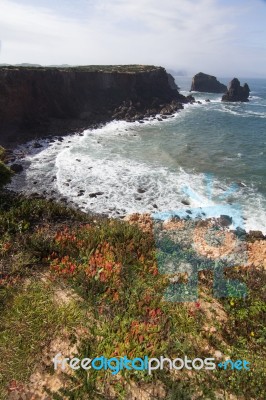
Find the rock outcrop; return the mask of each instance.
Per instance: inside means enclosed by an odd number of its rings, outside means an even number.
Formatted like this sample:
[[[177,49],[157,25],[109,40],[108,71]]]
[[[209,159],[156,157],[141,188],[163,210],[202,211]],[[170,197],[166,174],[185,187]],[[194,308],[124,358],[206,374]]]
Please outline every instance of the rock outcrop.
[[[175,90],[179,90],[180,89],[177,85],[173,76],[169,73],[167,73],[168,78],[168,82],[171,88]]]
[[[235,102],[247,102],[249,97],[250,89],[247,83],[245,83],[243,87],[240,84],[239,80],[235,77],[230,83],[226,92],[222,97],[222,101]]]
[[[226,85],[223,84],[219,82],[215,76],[212,76],[201,72],[197,74],[192,78],[191,92],[192,91],[206,92],[213,93],[225,93],[226,89],[227,89]]]
[[[21,142],[34,138],[51,135],[61,135],[87,128],[95,124],[104,123],[116,119],[125,119],[129,121],[140,120],[151,115],[154,116],[162,110],[166,113],[175,111],[183,107],[182,103],[192,102],[192,98],[187,98],[179,93],[163,67],[132,65],[130,66],[95,66],[60,68],[62,67],[25,67],[5,66],[0,68],[0,143],[10,145],[12,141]]]

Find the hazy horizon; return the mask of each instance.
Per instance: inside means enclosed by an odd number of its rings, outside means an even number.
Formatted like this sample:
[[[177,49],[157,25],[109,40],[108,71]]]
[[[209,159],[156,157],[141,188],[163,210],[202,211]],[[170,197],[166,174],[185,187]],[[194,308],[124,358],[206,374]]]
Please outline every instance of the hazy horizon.
[[[74,2],[67,0],[54,1],[50,0],[1,0],[0,9],[0,64],[16,64],[25,63],[47,65],[63,65],[149,64],[158,65],[177,71],[185,71],[187,76],[192,76],[201,71],[219,77],[266,77],[266,0],[193,0],[167,0],[163,3],[158,0],[136,0],[132,2],[124,0],[78,0]]]

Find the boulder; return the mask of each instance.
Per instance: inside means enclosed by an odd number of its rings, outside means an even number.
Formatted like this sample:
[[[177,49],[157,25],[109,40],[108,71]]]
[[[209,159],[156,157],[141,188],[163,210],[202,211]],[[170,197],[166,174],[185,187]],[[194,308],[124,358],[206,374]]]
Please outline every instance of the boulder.
[[[248,99],[250,91],[250,89],[247,83],[245,83],[243,87],[240,85],[240,81],[236,78],[234,78],[230,83],[226,92],[222,97],[222,101],[235,102],[245,102],[249,101]]]
[[[98,191],[100,192],[90,193],[89,196],[90,198],[94,198],[103,194],[105,193],[103,192]]]
[[[43,147],[40,143],[36,142],[33,144],[33,148],[42,148]]]
[[[221,215],[220,218],[217,219],[218,223],[223,227],[226,227],[231,225],[232,223],[232,217],[231,217],[227,215]]]
[[[17,163],[13,164],[10,166],[11,171],[13,171],[15,173],[19,173],[23,171],[23,166],[20,164],[15,164]]]
[[[215,76],[212,76],[201,72],[197,74],[192,78],[191,92],[192,91],[206,92],[213,93],[225,93],[227,88],[225,87],[227,86],[219,82]]]
[[[249,241],[261,240],[265,239],[265,237],[261,231],[257,231],[251,230],[250,232],[249,230],[248,237]]]

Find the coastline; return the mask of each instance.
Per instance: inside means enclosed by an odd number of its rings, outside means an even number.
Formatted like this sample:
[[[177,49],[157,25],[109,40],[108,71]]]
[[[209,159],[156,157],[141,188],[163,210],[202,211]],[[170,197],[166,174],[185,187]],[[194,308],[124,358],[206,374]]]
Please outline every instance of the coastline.
[[[102,325],[106,337],[92,344],[91,352],[96,355],[103,351],[111,358],[125,354],[141,356],[143,351],[147,354],[164,354],[166,342],[169,357],[175,358],[177,349],[173,347],[173,337],[182,337],[187,355],[200,354],[211,356],[219,362],[227,360],[233,350],[238,352],[238,334],[234,337],[236,325],[249,344],[259,335],[256,330],[262,320],[260,309],[254,317],[252,313],[262,302],[263,275],[265,271],[266,238],[254,233],[231,230],[228,216],[211,219],[176,218],[169,221],[151,220],[151,215],[137,214],[115,219],[102,214],[81,212],[75,204],[53,199],[47,194],[28,196],[20,193],[6,197],[0,207],[3,224],[0,228],[8,233],[2,246],[4,268],[0,277],[0,285],[10,291],[18,290],[18,298],[25,296],[27,305],[22,314],[27,321],[27,329],[20,329],[20,335],[26,343],[29,339],[28,326],[33,321],[35,343],[39,343],[39,336],[45,332],[48,344],[35,353],[31,360],[31,371],[29,376],[20,378],[23,383],[12,391],[36,396],[36,392],[43,396],[47,387],[51,393],[71,384],[61,381],[62,373],[58,372],[56,386],[54,376],[46,373],[47,366],[58,350],[65,356],[71,356],[71,339],[74,334],[83,354],[95,333],[91,325]],[[4,344],[3,353],[8,349],[8,357],[17,357],[10,349],[16,341],[17,331],[9,322],[14,308],[11,302],[6,302],[3,317],[7,340]],[[60,137],[38,139],[24,145],[37,154],[51,144],[61,146],[72,137]],[[39,324],[36,331],[36,309],[40,316],[40,321],[47,321],[47,315],[56,316],[61,307],[68,313],[67,323],[48,326],[45,322]],[[189,279],[195,268],[199,273],[191,276],[199,279],[198,284],[191,287]],[[155,392],[159,379],[146,384],[145,388]],[[243,316],[248,307],[252,317],[245,319],[236,317],[236,309]],[[9,374],[4,368],[4,381],[7,388],[10,381]],[[172,380],[162,380],[166,392],[172,384]],[[188,293],[177,293],[177,287],[189,287]],[[166,256],[166,264],[155,257],[156,250],[162,257]],[[80,140],[85,133],[80,131],[72,136]],[[139,326],[147,329],[142,336],[136,330]],[[224,282],[232,282],[229,291],[225,291]],[[246,358],[252,363],[251,352],[248,347]],[[195,378],[190,374],[188,378],[190,386]],[[164,240],[173,247],[164,249]],[[50,301],[54,305],[47,311],[46,305]],[[155,119],[154,123],[163,126],[163,121]],[[139,388],[145,379],[137,379]],[[247,285],[249,292],[248,300],[245,292]],[[217,262],[220,269],[217,281]],[[262,371],[258,369],[257,375],[261,377]],[[110,329],[116,333],[110,337]],[[172,325],[167,322],[170,315]],[[74,323],[68,315],[74,316]],[[162,348],[162,334],[165,338]],[[168,260],[173,255],[173,263]],[[260,344],[257,354],[261,354]],[[183,334],[189,328],[188,335]],[[131,383],[137,378],[131,378]],[[185,209],[189,210],[189,203]]]
[[[92,217],[112,219],[129,220],[136,215],[146,215],[147,212],[140,213],[136,212],[122,215],[111,216],[106,212],[96,212],[92,210],[86,211],[82,210],[78,204],[77,204],[58,191],[53,190],[49,192],[44,191],[40,192],[36,191],[32,193],[23,192],[23,183],[18,190],[8,189],[11,193],[30,199],[36,199],[45,200],[51,202],[56,202],[64,206],[72,208],[74,210],[80,211]],[[30,141],[15,148],[13,152],[17,152],[17,157],[11,162],[14,164],[21,162],[26,155],[25,150],[29,151],[28,155],[35,155],[49,147],[49,144],[57,142],[60,147],[62,141],[60,137],[46,138],[39,139],[36,141]],[[173,210],[172,217],[169,212],[157,212],[155,209],[153,213],[148,213],[150,216],[154,215],[155,220],[157,219],[156,214],[161,215],[162,221],[169,221],[177,219],[187,222],[191,218],[190,213],[186,212],[187,216],[176,216]],[[248,231],[241,229],[239,231],[240,235],[245,236],[245,235],[251,240],[266,240],[266,236],[260,231],[252,229]],[[194,216],[195,220],[197,223],[201,221],[216,221],[224,217],[230,221],[231,216],[219,214],[215,218],[204,214],[202,209],[201,218]],[[237,230],[227,222],[225,225],[227,230],[233,233],[237,233]],[[84,131],[69,136],[74,138],[84,136]],[[101,123],[97,128],[93,125],[93,129],[98,129],[104,127]],[[190,204],[185,205],[184,210],[190,209]],[[51,180],[53,181],[57,178],[52,175]],[[155,122],[155,123],[161,124],[160,120]],[[169,213],[168,217],[164,216]],[[28,169],[25,166],[25,171]],[[199,205],[199,212],[201,208]]]
[[[3,89],[0,93],[0,144],[11,146],[10,145],[49,136],[62,136],[115,120],[142,121],[159,113],[165,117],[183,108],[183,104],[193,101],[192,96],[185,97],[178,92],[177,86],[173,84],[173,79],[163,67],[135,65],[118,66],[93,66],[60,68],[0,67],[0,84]]]

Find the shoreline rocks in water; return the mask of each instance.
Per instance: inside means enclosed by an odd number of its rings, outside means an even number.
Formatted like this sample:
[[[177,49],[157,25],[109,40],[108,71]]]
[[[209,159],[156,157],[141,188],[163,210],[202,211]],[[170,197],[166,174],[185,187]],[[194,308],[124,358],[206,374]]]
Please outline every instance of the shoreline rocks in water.
[[[249,95],[250,93],[250,89],[247,83],[244,84],[243,87],[240,85],[240,81],[236,78],[234,78],[229,84],[226,92],[222,97],[222,101],[233,102],[240,102],[238,101],[244,102],[248,102]]]
[[[220,83],[215,76],[210,75],[200,72],[193,77],[190,91],[206,92],[213,93],[225,93],[227,88],[224,84]]]

